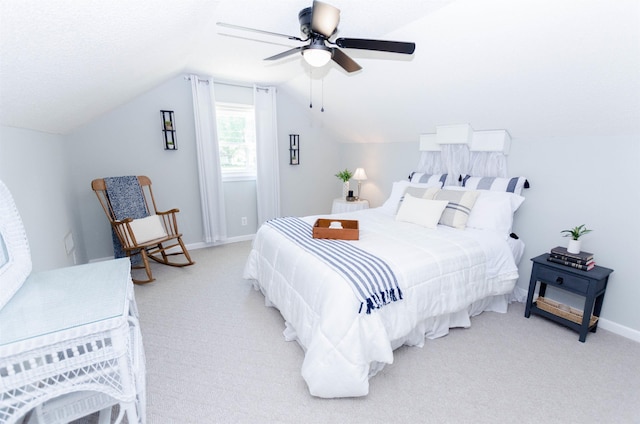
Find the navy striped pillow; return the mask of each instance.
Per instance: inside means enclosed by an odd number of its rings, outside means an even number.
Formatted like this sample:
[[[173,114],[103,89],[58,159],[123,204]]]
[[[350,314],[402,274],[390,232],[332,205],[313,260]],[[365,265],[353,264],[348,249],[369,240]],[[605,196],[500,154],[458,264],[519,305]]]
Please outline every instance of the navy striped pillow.
[[[409,177],[409,181],[412,183],[416,183],[427,184],[435,186],[439,183],[439,188],[444,187],[446,179],[448,174],[432,174],[417,172],[412,172]]]
[[[465,175],[462,180],[462,186],[469,189],[476,190],[485,190],[509,192],[521,195],[522,191],[525,186],[526,181],[525,177],[502,178],[498,177],[473,177],[469,175]]]

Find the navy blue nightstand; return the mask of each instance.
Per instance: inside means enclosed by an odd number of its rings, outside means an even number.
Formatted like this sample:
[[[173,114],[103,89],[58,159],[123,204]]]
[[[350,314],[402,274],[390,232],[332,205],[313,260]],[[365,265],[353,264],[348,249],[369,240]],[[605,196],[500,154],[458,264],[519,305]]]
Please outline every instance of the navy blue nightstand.
[[[596,332],[598,322],[597,318],[600,314],[609,276],[614,270],[596,265],[591,271],[584,271],[548,261],[549,254],[544,254],[532,259],[533,263],[525,312],[525,317],[529,318],[531,313],[545,317],[579,332],[579,341],[584,343],[588,332]],[[560,313],[554,313],[553,309],[545,306],[548,304],[539,305],[533,299],[537,283],[540,283],[539,296],[544,298],[547,285],[586,297],[581,322],[567,318]],[[592,321],[592,315],[596,319]]]

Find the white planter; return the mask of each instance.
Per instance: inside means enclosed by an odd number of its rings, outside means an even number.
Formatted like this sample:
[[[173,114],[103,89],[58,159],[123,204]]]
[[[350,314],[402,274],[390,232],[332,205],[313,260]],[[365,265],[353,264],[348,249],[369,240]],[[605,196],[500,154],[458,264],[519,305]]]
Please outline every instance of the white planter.
[[[342,193],[342,195],[343,199],[347,197],[349,189],[350,189],[350,185],[349,181],[345,181],[347,182],[343,182]]]
[[[567,248],[567,252],[575,254],[580,253],[581,249],[581,242],[580,240],[576,240],[570,239]]]

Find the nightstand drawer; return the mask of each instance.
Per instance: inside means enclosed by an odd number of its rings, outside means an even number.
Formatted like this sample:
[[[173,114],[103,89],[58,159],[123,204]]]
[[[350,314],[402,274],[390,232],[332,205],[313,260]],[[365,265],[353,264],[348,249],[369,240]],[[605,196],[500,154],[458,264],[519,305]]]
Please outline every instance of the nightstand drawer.
[[[554,286],[561,286],[566,289],[579,293],[587,293],[589,285],[589,280],[585,278],[581,278],[570,273],[542,266],[538,266],[535,275],[536,279]]]

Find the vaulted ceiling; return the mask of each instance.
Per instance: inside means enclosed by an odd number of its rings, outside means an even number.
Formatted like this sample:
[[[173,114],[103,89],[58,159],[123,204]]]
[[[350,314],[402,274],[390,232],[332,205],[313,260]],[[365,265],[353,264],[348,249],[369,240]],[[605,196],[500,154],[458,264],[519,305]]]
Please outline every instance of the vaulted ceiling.
[[[339,36],[414,41],[418,47],[412,56],[354,50],[344,50],[364,68],[350,75],[334,64],[311,71],[298,54],[272,63],[262,59],[300,44],[284,38],[216,26],[216,21],[299,36],[298,11],[311,5],[311,0],[135,0],[65,0],[45,2],[40,0],[5,0],[0,3],[0,124],[53,133],[65,134],[182,72],[209,75],[223,81],[275,85],[292,97],[315,118],[345,142],[416,141],[419,133],[432,132],[438,124],[469,123],[476,129],[507,128],[514,137],[613,135],[640,134],[640,0],[326,0],[341,10]]]

